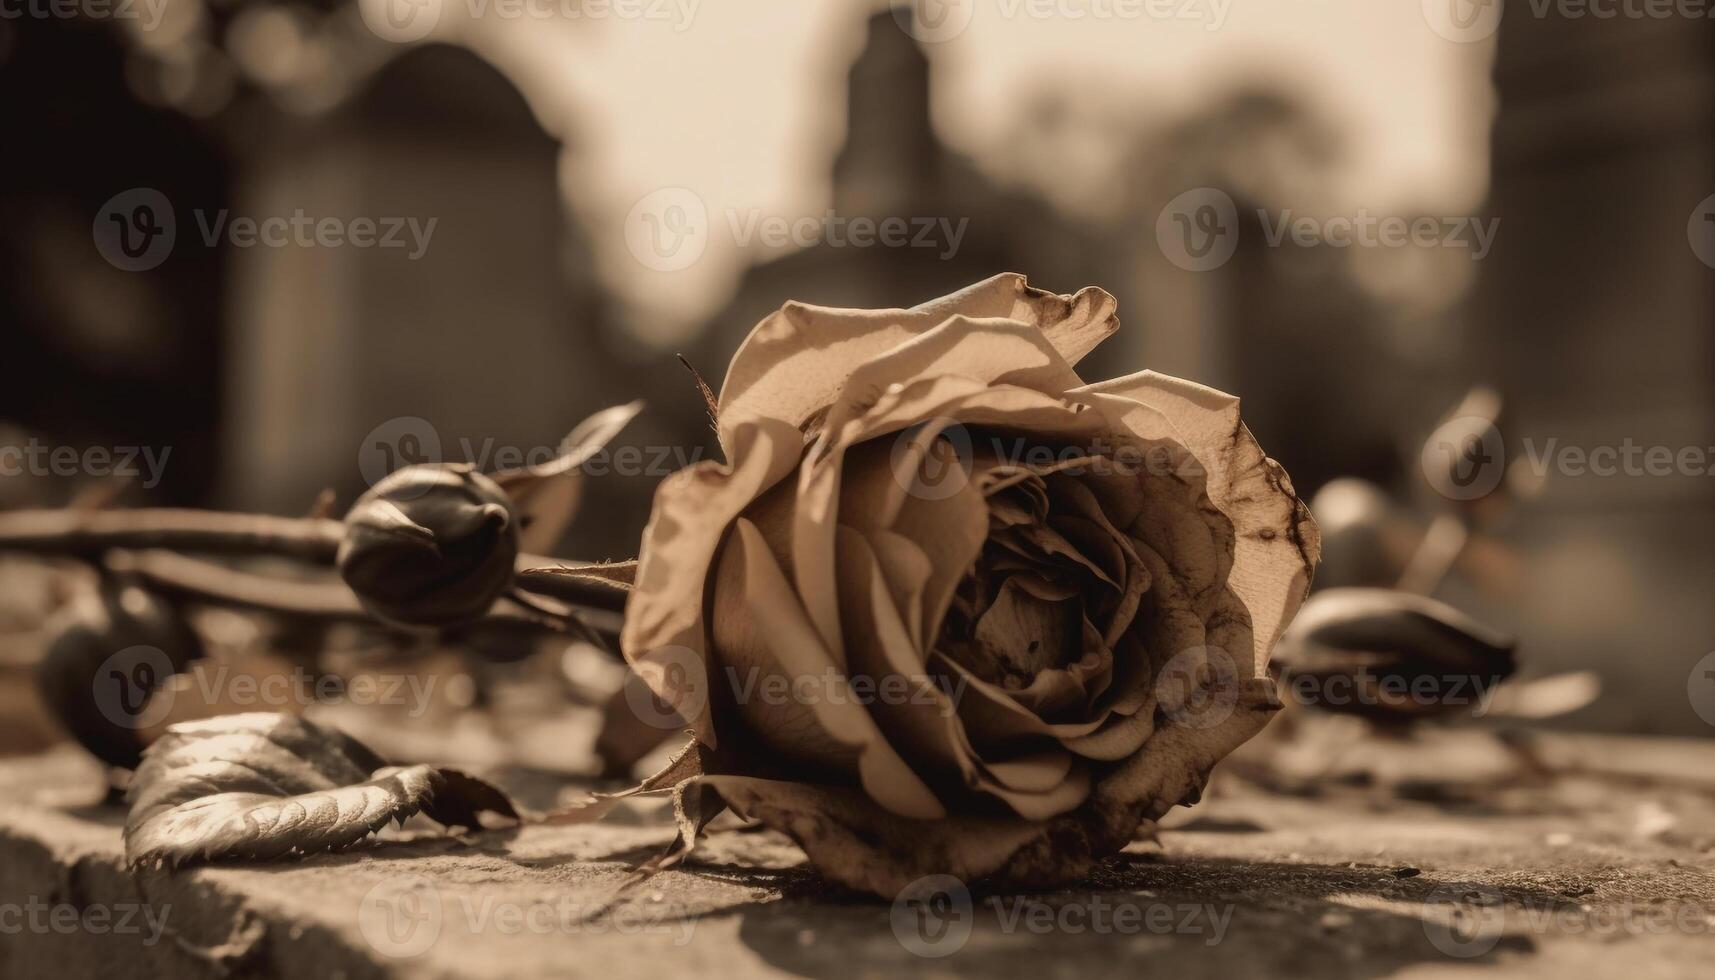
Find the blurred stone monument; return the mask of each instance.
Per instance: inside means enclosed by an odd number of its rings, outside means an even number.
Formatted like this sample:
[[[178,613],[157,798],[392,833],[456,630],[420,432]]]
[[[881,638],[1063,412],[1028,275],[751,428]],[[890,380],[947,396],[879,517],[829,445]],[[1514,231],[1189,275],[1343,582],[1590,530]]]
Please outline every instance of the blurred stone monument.
[[[587,413],[628,396],[605,364],[598,326],[606,312],[586,242],[562,201],[556,178],[560,147],[542,128],[514,86],[490,65],[464,49],[430,44],[396,56],[335,112],[270,133],[281,152],[257,152],[234,215],[333,218],[376,244],[343,243],[237,248],[230,437],[225,463],[228,503],[286,513],[304,508],[322,486],[335,486],[345,502],[393,467],[426,460],[475,462],[485,470],[549,458],[566,432]],[[612,539],[587,542],[600,555],[633,550],[641,516],[622,542],[619,523],[607,522]]]
[[[1024,272],[1035,285],[1066,293],[1098,281],[1091,270],[1100,250],[1045,200],[1022,189],[1000,188],[940,140],[931,121],[931,62],[891,12],[868,18],[863,49],[848,73],[846,140],[832,164],[832,210],[837,221],[905,222],[906,243],[901,245],[837,241],[838,233],[799,251],[758,264],[746,273],[732,301],[701,334],[697,364],[717,386],[733,351],[752,327],[788,299],[835,307],[903,307],[932,299],[1003,271]]]
[[[1493,132],[1492,212],[1502,220],[1493,253],[1483,265],[1468,365],[1473,378],[1491,380],[1508,398],[1507,448],[1516,477],[1542,481],[1542,496],[1520,512],[1511,535],[1525,551],[1517,610],[1526,658],[1545,667],[1595,669],[1604,675],[1607,695],[1575,722],[1636,731],[1712,734],[1688,704],[1691,667],[1715,647],[1714,477],[1715,434],[1715,237],[1699,225],[1715,187],[1715,139],[1709,124],[1715,103],[1715,21],[1678,16],[1571,19],[1521,3],[1506,5],[1494,74],[1501,108]],[[1637,446],[1632,467],[1621,457],[1610,476],[1591,471],[1592,452]],[[1649,463],[1648,447],[1663,447],[1674,459],[1664,466]]]

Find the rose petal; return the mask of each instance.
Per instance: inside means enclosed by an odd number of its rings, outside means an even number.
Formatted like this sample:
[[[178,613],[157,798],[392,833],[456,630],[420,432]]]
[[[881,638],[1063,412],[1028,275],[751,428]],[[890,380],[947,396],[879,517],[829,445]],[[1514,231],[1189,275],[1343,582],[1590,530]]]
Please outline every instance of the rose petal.
[[[1014,273],[1002,273],[938,300],[919,305],[916,309],[934,316],[961,314],[973,317],[998,317],[1026,323],[1040,329],[1067,362],[1073,365],[1119,327],[1114,297],[1098,287],[1087,287],[1069,296],[1029,286],[1024,276]]]
[[[798,590],[825,641],[838,652],[841,641],[834,604],[838,585],[833,580],[834,503],[840,499],[841,454],[865,437],[851,423],[862,418],[890,388],[924,377],[961,378],[987,386],[1002,385],[1057,394],[1082,382],[1037,327],[1016,321],[972,318],[957,313],[930,329],[853,367],[828,410],[823,432],[800,475],[798,514],[793,531],[793,571]],[[946,420],[923,415],[927,426],[894,462],[905,467],[894,476],[917,475],[920,458],[929,452]],[[900,506],[913,482],[902,477],[882,495],[889,509]]]
[[[740,517],[718,574],[718,584],[736,583],[743,597],[746,615],[716,616],[714,626],[720,662],[727,667],[759,670],[758,683],[769,670],[789,678],[822,678],[835,668],[832,660],[756,525]],[[813,720],[816,729],[855,755],[855,768],[866,793],[893,813],[927,819],[946,815],[937,798],[890,745],[862,705],[844,694],[837,696],[812,696],[806,704],[796,699],[784,706],[763,704],[756,698],[741,697],[738,705],[756,735],[787,754],[805,753],[805,719]]]
[[[914,820],[894,815],[855,790],[730,775],[701,776],[696,783],[710,788],[741,817],[757,821],[792,837],[824,876],[845,886],[891,898],[917,878],[932,874],[948,874],[970,882],[988,876],[1005,864],[1011,855],[1046,832],[1045,826],[1011,818],[951,816],[935,821]]]
[[[1208,495],[1235,526],[1236,546],[1230,583],[1250,611],[1256,670],[1260,676],[1275,642],[1305,597],[1320,548],[1318,531],[1307,507],[1294,494],[1290,480],[1279,466],[1265,456],[1240,418],[1240,399],[1195,383],[1147,371],[1086,387],[1081,391],[1118,395],[1148,406],[1169,419],[1182,440],[1208,472]]]
[[[956,314],[933,328],[854,368],[826,415],[828,428],[835,429],[866,412],[890,386],[924,378],[956,376],[991,385],[1005,385],[1029,389],[1055,396],[1082,385],[1082,381],[1042,333],[1030,324],[1004,319],[978,319]]]
[[[1203,727],[1169,722],[1158,729],[1149,741],[1146,751],[1136,754],[1099,782],[1093,795],[1100,800],[1122,803],[1144,802],[1143,817],[1156,820],[1174,806],[1195,802],[1213,765],[1264,728],[1280,705],[1273,682],[1267,679],[1239,679],[1236,689],[1228,695],[1232,701],[1230,713],[1217,723]]]
[[[643,534],[635,586],[628,599],[621,637],[622,650],[634,665],[660,651],[682,648],[688,655],[706,659],[706,632],[703,616],[707,579],[728,526],[755,498],[789,474],[801,455],[802,438],[797,430],[778,422],[763,420],[734,428],[732,464],[699,463],[665,479],[657,490],[653,512]],[[705,699],[701,699],[687,720],[696,736],[708,746],[717,744]],[[656,690],[664,699],[674,692]]]
[[[1067,363],[1074,363],[1117,327],[1112,296],[1091,286],[1069,297],[1029,287],[1022,275],[1003,274],[910,310],[849,310],[788,303],[757,326],[734,356],[719,396],[720,443],[731,451],[734,425],[761,415],[799,426],[833,401],[852,369],[953,317],[1000,317],[1024,323],[1041,331]]]
[[[852,675],[870,678],[876,693],[870,704],[871,715],[893,744],[910,750],[917,770],[932,779],[953,780],[966,789],[998,797],[1026,819],[1045,819],[1073,809],[1086,798],[1091,783],[1087,771],[1074,771],[1071,755],[1061,751],[1037,752],[993,762],[981,759],[966,736],[954,710],[954,701],[925,673],[923,652],[913,650],[903,622],[889,601],[874,554],[865,538],[854,529],[841,527],[839,539],[843,616],[871,625],[853,635],[850,649]],[[909,693],[904,697],[885,693],[903,686]],[[897,676],[904,684],[888,680]]]

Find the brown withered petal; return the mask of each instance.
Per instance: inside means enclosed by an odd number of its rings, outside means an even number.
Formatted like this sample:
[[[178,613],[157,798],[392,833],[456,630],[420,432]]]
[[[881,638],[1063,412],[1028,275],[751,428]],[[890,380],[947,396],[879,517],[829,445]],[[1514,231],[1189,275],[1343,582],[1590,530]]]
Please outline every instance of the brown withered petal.
[[[1517,670],[1514,639],[1433,598],[1390,589],[1354,587],[1324,590],[1311,597],[1277,649],[1276,665],[1284,682],[1306,706],[1333,712],[1363,715],[1379,721],[1409,721],[1418,717],[1470,711],[1498,684]]]
[[[478,813],[489,812],[516,819],[516,809],[498,789],[463,773],[428,766],[388,767],[372,751],[348,736],[288,715],[253,713],[174,725],[147,750],[130,789],[131,808],[124,833],[128,861],[135,864],[274,858],[289,853],[309,854],[351,845],[395,820],[400,822],[419,811],[448,826],[479,827]]]
[[[1194,802],[1212,765],[1264,725],[1278,705],[1267,672],[1269,653],[1305,595],[1318,552],[1316,528],[1279,466],[1265,456],[1240,420],[1237,398],[1152,372],[1087,386],[1073,365],[1118,325],[1113,298],[1098,288],[1057,296],[1005,274],[910,310],[837,310],[790,303],[758,326],[736,354],[720,396],[718,430],[728,463],[700,463],[662,482],[644,540],[621,641],[627,656],[659,697],[683,714],[700,746],[696,776],[678,787],[682,855],[713,808],[727,806],[792,835],[828,877],[888,895],[919,875],[943,873],[1044,885],[1076,877],[1174,804]]]

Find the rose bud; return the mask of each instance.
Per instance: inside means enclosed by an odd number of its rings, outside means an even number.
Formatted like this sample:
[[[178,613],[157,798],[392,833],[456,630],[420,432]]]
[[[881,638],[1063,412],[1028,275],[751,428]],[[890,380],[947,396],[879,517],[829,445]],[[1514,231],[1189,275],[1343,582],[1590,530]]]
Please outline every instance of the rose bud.
[[[390,474],[358,499],[345,518],[346,533],[336,556],[340,574],[367,610],[382,620],[407,627],[445,627],[480,618],[511,585],[520,541],[511,501],[496,483],[465,465],[415,465]]]
[[[1515,671],[1514,641],[1440,601],[1390,589],[1345,588],[1320,591],[1307,600],[1292,626],[1282,638],[1275,657],[1287,699],[1325,711],[1362,716],[1381,723],[1402,724],[1437,715],[1478,712],[1487,706],[1496,686]]]
[[[726,808],[793,836],[827,878],[891,898],[927,874],[1040,888],[1076,880],[1176,805],[1196,802],[1212,766],[1265,725],[1279,705],[1267,667],[1270,650],[1305,594],[1318,553],[1317,528],[1280,467],[1265,456],[1240,419],[1237,398],[1153,371],[1087,384],[1072,366],[1118,327],[1113,297],[1096,287],[1058,296],[1004,274],[912,309],[844,310],[790,303],[760,324],[735,354],[718,401],[718,434],[727,463],[701,462],[660,484],[623,625],[622,650],[654,694],[633,709],[691,728],[699,745],[645,787],[676,783],[683,827],[694,829]]]
[[[47,707],[84,748],[113,767],[136,768],[143,747],[142,730],[164,720],[172,700],[159,692],[170,677],[183,672],[204,653],[199,637],[172,604],[139,586],[106,580],[96,592],[81,596],[57,614],[46,627],[52,638],[36,670],[37,683]]]

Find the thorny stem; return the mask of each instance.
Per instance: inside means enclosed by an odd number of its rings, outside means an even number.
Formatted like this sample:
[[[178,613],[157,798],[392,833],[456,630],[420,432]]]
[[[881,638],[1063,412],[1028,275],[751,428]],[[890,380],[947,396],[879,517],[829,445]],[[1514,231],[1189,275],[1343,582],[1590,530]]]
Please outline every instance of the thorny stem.
[[[114,548],[133,549],[171,548],[177,550],[245,554],[277,554],[327,564],[333,561],[344,532],[342,522],[325,518],[295,518],[186,509],[103,510],[26,510],[0,513],[0,549],[89,556]]]
[[[325,517],[297,518],[188,509],[24,510],[0,513],[0,550],[69,555],[93,560],[111,551],[106,567],[136,574],[165,591],[218,604],[310,618],[359,621],[373,620],[343,583],[316,583],[249,573],[177,554],[184,551],[236,555],[276,555],[331,566],[345,532],[344,523]],[[515,600],[506,600],[480,620],[479,624],[566,628],[562,618],[578,619],[578,626],[611,633],[625,602],[625,591],[601,583],[558,580],[546,592],[566,605],[552,615]],[[521,554],[518,571],[561,563],[561,559]],[[611,614],[586,623],[585,611]],[[525,575],[519,585],[528,588],[533,584]]]
[[[160,593],[194,601],[286,616],[325,620],[376,623],[343,583],[328,581],[304,581],[264,576],[162,550],[111,552],[102,565],[111,572],[135,576]],[[578,632],[589,629],[606,636],[600,626],[614,624],[585,624],[574,608],[548,615],[543,611],[504,601],[477,621],[444,630],[449,633],[482,626],[518,629],[552,629]]]
[[[520,555],[516,583],[520,588],[541,596],[549,596],[573,605],[622,613],[630,590],[628,585],[620,585],[601,574],[605,565],[565,566],[563,560],[529,555]]]

